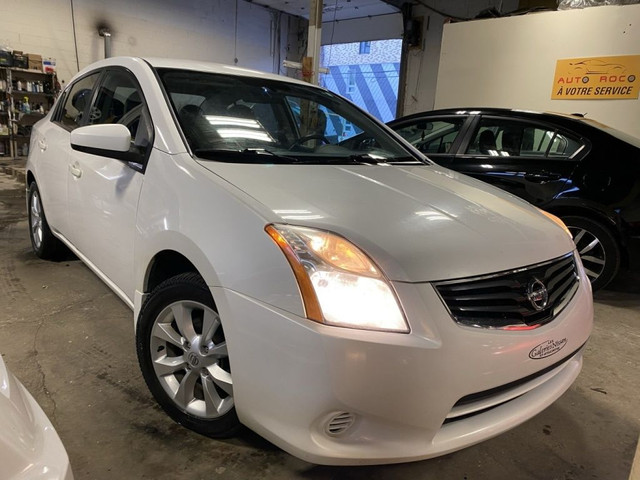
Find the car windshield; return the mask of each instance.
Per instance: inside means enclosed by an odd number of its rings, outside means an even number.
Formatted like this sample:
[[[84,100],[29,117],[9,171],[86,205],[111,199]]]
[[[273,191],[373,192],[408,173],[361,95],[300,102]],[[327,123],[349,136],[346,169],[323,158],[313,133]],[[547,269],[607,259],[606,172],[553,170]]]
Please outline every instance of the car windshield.
[[[203,159],[228,162],[247,163],[379,164],[384,163],[427,163],[414,155],[390,135],[375,121],[356,107],[333,93],[313,87],[268,79],[193,71],[160,69],[159,74],[186,139],[195,155]]]

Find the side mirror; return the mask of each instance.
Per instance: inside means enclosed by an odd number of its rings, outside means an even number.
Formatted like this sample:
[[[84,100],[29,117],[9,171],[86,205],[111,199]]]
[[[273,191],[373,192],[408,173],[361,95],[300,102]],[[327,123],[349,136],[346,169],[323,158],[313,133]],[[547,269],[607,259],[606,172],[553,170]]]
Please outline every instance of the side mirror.
[[[77,128],[71,132],[70,137],[71,147],[75,150],[91,154],[110,157],[125,161],[131,160],[127,156],[131,146],[131,134],[128,128],[121,124],[101,124],[97,125],[90,125]]]

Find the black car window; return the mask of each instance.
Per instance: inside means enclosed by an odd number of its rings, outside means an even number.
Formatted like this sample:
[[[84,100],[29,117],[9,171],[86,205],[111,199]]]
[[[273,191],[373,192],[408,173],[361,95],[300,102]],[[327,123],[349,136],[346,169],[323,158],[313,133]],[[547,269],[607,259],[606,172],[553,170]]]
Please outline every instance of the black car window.
[[[559,132],[553,127],[546,127],[539,125],[533,125],[526,122],[487,118],[483,118],[480,122],[466,153],[470,154],[507,157],[511,156],[524,157],[541,157],[568,158],[578,151],[582,144],[577,140],[564,133]]]
[[[553,158],[562,157],[571,157],[581,147],[582,143],[566,135],[557,132],[551,143],[550,148],[548,152],[548,156]]]
[[[121,124],[127,127],[131,134],[132,149],[144,154],[150,148],[153,132],[149,114],[139,87],[134,77],[130,72],[123,70],[109,70],[98,88],[98,92],[89,112],[88,124]]]
[[[455,118],[451,119],[435,119],[431,120],[417,119],[411,123],[405,124],[400,128],[395,131],[408,141],[415,147],[423,153],[430,154],[449,153],[452,146],[461,129],[464,122],[464,118]]]
[[[95,84],[101,72],[97,72],[82,78],[72,85],[66,97],[64,105],[57,120],[63,125],[72,130],[83,124],[83,117],[85,110],[91,99],[91,95]]]

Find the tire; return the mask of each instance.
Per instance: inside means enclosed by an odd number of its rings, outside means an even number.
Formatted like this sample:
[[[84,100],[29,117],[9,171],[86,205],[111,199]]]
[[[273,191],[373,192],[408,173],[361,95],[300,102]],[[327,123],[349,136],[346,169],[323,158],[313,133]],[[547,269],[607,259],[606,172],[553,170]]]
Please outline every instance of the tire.
[[[240,429],[240,423],[236,414],[233,395],[233,385],[225,337],[220,320],[210,291],[200,276],[194,273],[185,273],[168,279],[154,289],[142,307],[136,329],[136,349],[141,370],[148,387],[158,403],[174,421],[201,434],[215,438],[226,438],[234,435]]]
[[[561,217],[569,229],[572,235],[586,272],[591,282],[594,292],[603,288],[616,276],[619,269],[621,260],[621,252],[619,244],[610,229],[598,222],[587,217],[575,216]]]
[[[32,248],[35,254],[42,259],[57,259],[66,248],[62,242],[52,234],[45,215],[39,190],[35,181],[29,185],[28,194],[28,210],[29,232]]]

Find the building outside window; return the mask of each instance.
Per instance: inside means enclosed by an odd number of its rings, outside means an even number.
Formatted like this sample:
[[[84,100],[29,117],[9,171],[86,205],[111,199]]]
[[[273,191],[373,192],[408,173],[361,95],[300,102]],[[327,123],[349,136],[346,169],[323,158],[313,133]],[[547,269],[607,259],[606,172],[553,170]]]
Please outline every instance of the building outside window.
[[[321,65],[328,69],[330,73],[321,75],[320,84],[330,90],[350,100],[383,122],[387,122],[395,118],[398,94],[399,75],[402,43],[401,39],[347,43],[323,46],[321,53]],[[349,126],[336,126],[336,131],[346,131]]]
[[[363,41],[365,42],[360,42],[359,47],[359,54],[370,54],[371,46],[371,42],[369,41]]]

